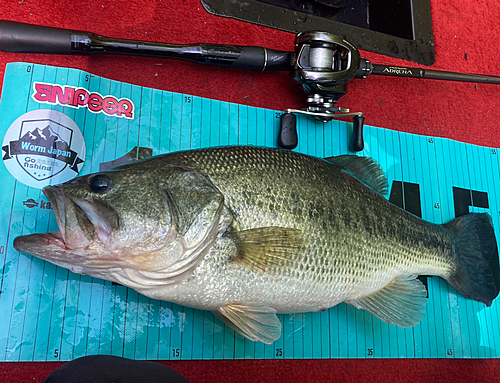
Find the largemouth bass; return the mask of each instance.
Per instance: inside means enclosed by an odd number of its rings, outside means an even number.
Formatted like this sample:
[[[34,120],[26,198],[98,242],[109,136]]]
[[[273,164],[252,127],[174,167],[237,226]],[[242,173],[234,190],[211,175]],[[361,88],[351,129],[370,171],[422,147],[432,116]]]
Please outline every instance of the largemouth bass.
[[[59,231],[18,237],[14,242],[16,250],[36,256],[77,273],[113,281],[132,288],[149,297],[214,312],[234,329],[251,340],[271,343],[280,337],[281,325],[276,313],[294,313],[324,310],[343,302],[367,311],[386,322],[404,327],[414,326],[424,317],[427,291],[416,275],[438,275],[466,297],[491,305],[499,291],[500,277],[497,244],[490,218],[487,214],[468,214],[443,225],[431,224],[388,202],[383,196],[387,191],[387,181],[381,169],[372,159],[354,156],[340,156],[324,160],[285,150],[245,147],[221,147],[162,155],[119,166],[109,171],[83,176],[60,185],[46,187],[42,190],[52,204]]]

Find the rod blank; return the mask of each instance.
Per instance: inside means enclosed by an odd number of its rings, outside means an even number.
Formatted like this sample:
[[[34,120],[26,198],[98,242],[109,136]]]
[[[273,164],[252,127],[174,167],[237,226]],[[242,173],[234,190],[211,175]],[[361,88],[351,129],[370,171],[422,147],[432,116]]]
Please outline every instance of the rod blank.
[[[419,68],[413,68],[389,66],[385,65],[372,64],[372,69],[370,74],[403,77],[419,78],[455,81],[481,83],[500,84],[500,76],[492,76],[473,74],[466,74],[453,72],[430,70]]]

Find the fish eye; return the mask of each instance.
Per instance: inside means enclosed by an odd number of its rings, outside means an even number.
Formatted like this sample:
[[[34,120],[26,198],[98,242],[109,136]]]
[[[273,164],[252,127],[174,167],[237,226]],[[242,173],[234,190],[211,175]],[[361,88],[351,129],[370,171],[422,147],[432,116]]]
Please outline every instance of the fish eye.
[[[111,182],[110,178],[107,175],[103,174],[96,174],[89,179],[89,186],[90,190],[96,193],[102,193],[106,192]]]

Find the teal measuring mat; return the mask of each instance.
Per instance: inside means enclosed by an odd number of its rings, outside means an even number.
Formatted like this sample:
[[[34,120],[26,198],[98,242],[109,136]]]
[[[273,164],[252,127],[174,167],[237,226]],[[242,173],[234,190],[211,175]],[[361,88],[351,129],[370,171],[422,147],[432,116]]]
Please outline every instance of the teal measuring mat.
[[[48,200],[41,194],[40,185],[97,171],[127,160],[126,154],[146,156],[182,150],[223,145],[243,145],[276,146],[280,112],[140,87],[109,80],[77,70],[13,62],[7,65],[0,107],[0,129],[2,144],[0,219],[0,264],[2,268],[0,287],[0,361],[64,361],[91,354],[115,355],[138,359],[227,359],[356,358],[491,358],[500,356],[499,305],[497,300],[491,307],[466,299],[438,277],[422,278],[427,283],[429,296],[423,321],[413,328],[403,329],[383,322],[364,311],[342,304],[322,312],[278,316],[283,324],[281,337],[272,345],[253,342],[243,338],[206,311],[197,310],[147,298],[128,288],[105,281],[77,274],[16,251],[13,247],[13,239],[20,235],[57,230]],[[431,222],[444,223],[467,211],[491,213],[498,238],[499,220],[500,166],[498,149],[481,147],[440,138],[421,136],[365,126],[365,149],[360,155],[374,157],[386,171],[391,191],[390,200]],[[348,153],[348,139],[352,125],[346,122],[333,121],[325,124],[298,115],[299,152],[319,157],[328,157]],[[50,138],[59,152],[50,156],[39,142]]]

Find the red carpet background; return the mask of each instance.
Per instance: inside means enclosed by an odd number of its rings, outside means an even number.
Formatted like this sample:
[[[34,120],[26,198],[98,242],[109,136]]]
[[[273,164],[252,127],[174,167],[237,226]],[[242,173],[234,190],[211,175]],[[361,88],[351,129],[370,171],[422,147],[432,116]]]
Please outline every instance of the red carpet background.
[[[2,0],[0,4],[0,19],[93,32],[111,37],[185,44],[199,42],[265,46],[273,49],[292,50],[294,38],[292,34],[208,14],[198,0],[79,0],[67,1],[33,0]],[[500,147],[499,109],[500,103],[500,85],[493,85],[384,77],[373,75],[364,80],[353,80],[348,86],[348,94],[341,99],[340,106],[365,113],[366,124],[424,135],[440,136],[484,146]],[[22,61],[76,68],[112,79],[164,90],[279,110],[305,107],[305,96],[298,83],[288,77],[288,73],[258,73],[210,67],[184,61],[126,56],[50,56],[0,53],[0,76],[2,80],[6,62]],[[500,381],[500,363],[495,360],[265,360],[261,361],[197,361],[163,362],[194,382],[308,382],[319,381],[344,382],[461,382]],[[500,64],[497,58],[500,46],[500,9],[498,0],[431,0],[436,56],[432,69],[492,75],[500,75]],[[62,363],[0,363],[0,382],[40,382]],[[420,65],[362,51],[362,55],[374,63],[416,66]]]

